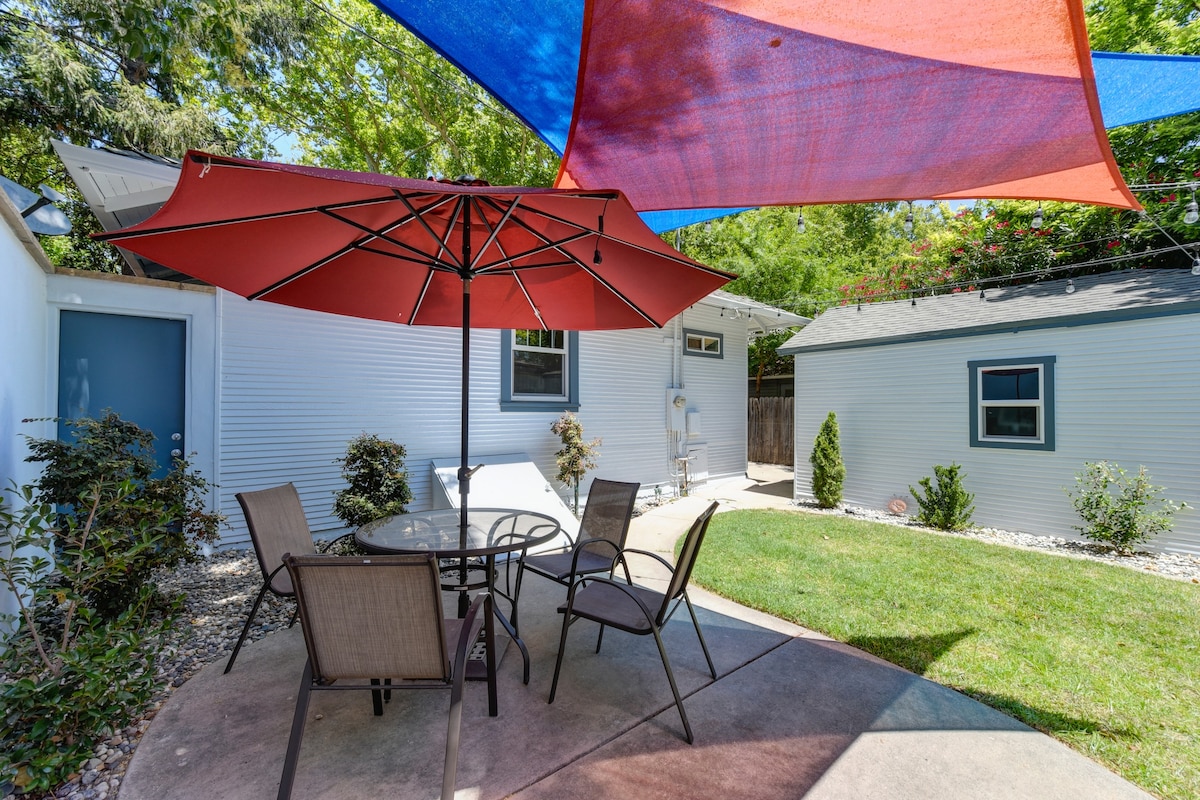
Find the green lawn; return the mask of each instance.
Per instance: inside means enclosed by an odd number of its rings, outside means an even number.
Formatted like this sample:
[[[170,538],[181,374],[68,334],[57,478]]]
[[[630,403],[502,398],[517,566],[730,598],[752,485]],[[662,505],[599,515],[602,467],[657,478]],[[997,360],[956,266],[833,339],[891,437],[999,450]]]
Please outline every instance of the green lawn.
[[[714,517],[693,580],[716,593],[848,643],[971,696],[1057,738],[1159,797],[1183,800],[1200,797],[1200,585],[1165,579],[1116,566],[989,544],[967,538],[833,516],[785,511],[732,511]]]

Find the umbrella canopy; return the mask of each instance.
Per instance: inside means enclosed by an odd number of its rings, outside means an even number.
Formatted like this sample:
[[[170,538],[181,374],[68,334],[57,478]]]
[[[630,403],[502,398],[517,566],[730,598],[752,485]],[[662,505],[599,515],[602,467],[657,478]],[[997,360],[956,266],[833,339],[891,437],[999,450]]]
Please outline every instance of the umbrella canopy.
[[[559,186],[624,186],[638,211],[939,198],[1002,198],[1057,199],[1137,208],[1109,152],[1080,0],[1025,1],[965,10],[957,0],[845,0],[836,4],[821,0],[479,0],[434,4],[421,0],[372,0],[473,77],[564,154]],[[1195,88],[1190,97],[1113,115],[1114,124],[1195,107]],[[657,212],[650,222],[659,230],[694,221],[687,211]],[[1150,79],[1139,90],[1161,96],[1163,82]],[[1193,65],[1179,81],[1195,86]]]
[[[620,192],[490,186],[480,181],[441,182],[230,158],[192,151],[185,158],[180,179],[171,197],[157,213],[138,225],[96,236],[186,274],[252,299],[350,316],[414,325],[462,326],[462,423],[460,481],[461,525],[465,537],[469,487],[468,434],[469,328],[474,327],[525,329],[588,330],[658,327],[735,276],[694,262],[667,245],[644,224]]]

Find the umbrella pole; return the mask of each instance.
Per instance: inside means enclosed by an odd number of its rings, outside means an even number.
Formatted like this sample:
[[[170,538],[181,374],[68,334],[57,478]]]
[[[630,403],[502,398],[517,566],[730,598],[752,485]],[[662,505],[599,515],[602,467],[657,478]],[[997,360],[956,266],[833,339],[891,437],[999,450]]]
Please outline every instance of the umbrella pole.
[[[469,487],[472,470],[468,468],[469,381],[470,349],[469,343],[470,325],[470,278],[463,278],[463,300],[461,387],[461,442],[459,475],[460,511],[460,547],[465,548],[467,543],[468,515],[468,501]]]

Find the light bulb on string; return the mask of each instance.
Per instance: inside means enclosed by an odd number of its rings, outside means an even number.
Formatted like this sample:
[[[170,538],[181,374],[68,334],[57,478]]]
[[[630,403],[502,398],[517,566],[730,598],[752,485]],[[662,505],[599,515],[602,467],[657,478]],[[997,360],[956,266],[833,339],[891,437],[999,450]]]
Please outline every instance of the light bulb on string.
[[[803,211],[802,207],[798,210],[797,225],[797,229],[800,234],[804,234],[806,231],[806,223],[803,215]]]
[[[1067,294],[1071,294],[1075,292],[1075,287],[1073,279],[1068,279],[1065,291]]]
[[[1184,223],[1189,225],[1196,224],[1200,219],[1200,206],[1198,206],[1193,190],[1192,196],[1189,202],[1185,208],[1185,213],[1183,217]]]
[[[1031,220],[1030,225],[1032,229],[1038,229],[1042,226],[1044,217],[1043,210],[1040,204],[1039,204]]]
[[[904,229],[906,233],[911,234],[914,226],[914,218],[912,201],[908,201],[909,208],[903,224]]]
[[[1191,270],[1191,274],[1195,276],[1200,276],[1200,255],[1199,257],[1194,258]]]

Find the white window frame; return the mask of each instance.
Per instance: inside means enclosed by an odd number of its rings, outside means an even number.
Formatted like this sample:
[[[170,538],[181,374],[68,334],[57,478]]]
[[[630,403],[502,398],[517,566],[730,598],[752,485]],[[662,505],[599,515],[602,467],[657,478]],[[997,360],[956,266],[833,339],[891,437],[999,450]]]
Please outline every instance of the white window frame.
[[[1054,450],[1054,392],[1053,379],[1055,358],[1051,356],[1026,359],[1008,359],[969,362],[971,384],[970,388],[971,416],[971,446],[1016,449]],[[983,379],[988,372],[1018,369],[1036,369],[1038,384],[1038,399],[1018,399],[984,400]],[[1015,407],[1037,408],[1037,436],[1004,436],[988,435],[986,431],[986,417],[988,408],[1011,408]]]
[[[723,334],[686,329],[683,333],[685,355],[723,359]],[[691,347],[690,341],[693,337],[700,340],[700,349]],[[716,350],[707,349],[708,343],[715,343]]]

